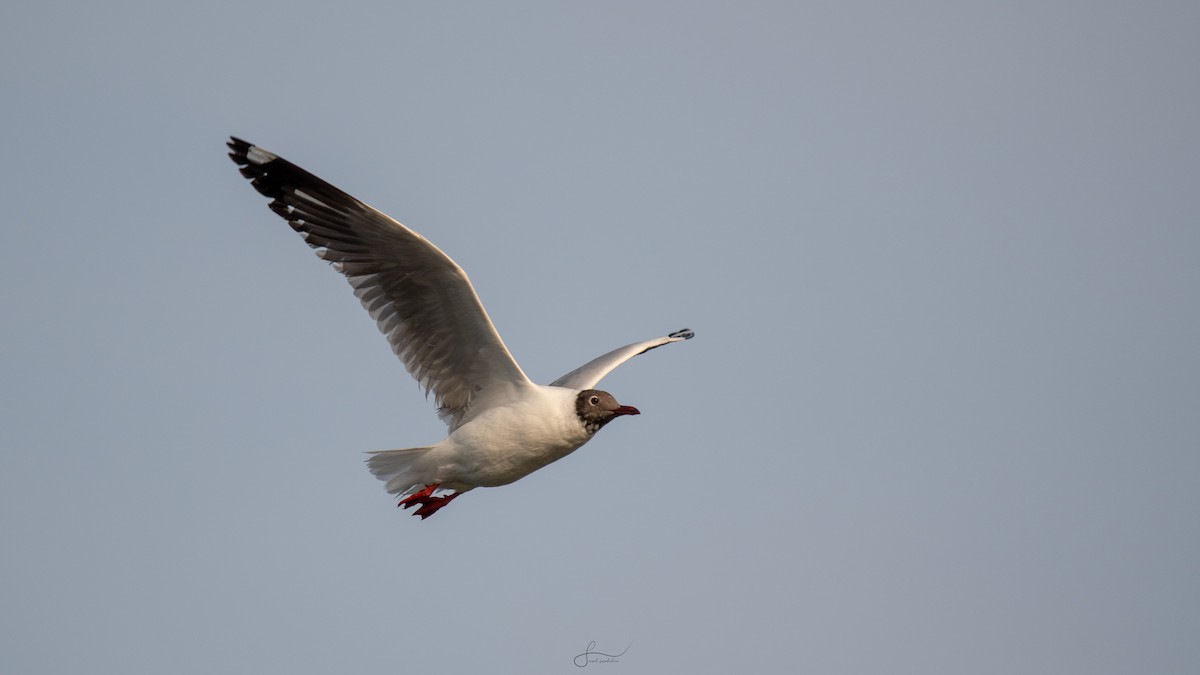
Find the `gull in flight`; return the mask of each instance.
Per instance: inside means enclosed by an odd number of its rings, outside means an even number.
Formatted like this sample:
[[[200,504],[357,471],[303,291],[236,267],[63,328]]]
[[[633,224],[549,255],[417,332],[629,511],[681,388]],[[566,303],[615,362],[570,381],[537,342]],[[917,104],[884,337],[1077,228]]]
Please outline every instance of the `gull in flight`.
[[[620,404],[611,394],[595,388],[603,377],[628,359],[660,346],[694,337],[688,329],[614,349],[546,385],[532,383],[502,342],[463,269],[423,236],[287,160],[236,137],[230,137],[229,156],[256,190],[270,199],[269,208],[289,223],[319,255],[345,277],[408,371],[435,400],[439,414],[448,426],[448,437],[430,446],[372,452],[367,461],[370,471],[386,484],[387,492],[400,496],[399,504],[424,519],[472,488],[507,485],[575,451],[618,416],[641,414],[635,407]]]

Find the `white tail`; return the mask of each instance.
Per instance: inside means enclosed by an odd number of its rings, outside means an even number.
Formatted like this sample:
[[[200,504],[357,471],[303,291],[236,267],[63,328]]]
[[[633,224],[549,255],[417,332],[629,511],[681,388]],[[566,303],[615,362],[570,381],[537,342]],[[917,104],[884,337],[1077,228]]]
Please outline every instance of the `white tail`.
[[[412,488],[422,486],[422,467],[417,466],[418,461],[432,448],[427,447],[412,448],[370,452],[367,461],[370,472],[385,483],[387,492],[393,494],[404,494]]]

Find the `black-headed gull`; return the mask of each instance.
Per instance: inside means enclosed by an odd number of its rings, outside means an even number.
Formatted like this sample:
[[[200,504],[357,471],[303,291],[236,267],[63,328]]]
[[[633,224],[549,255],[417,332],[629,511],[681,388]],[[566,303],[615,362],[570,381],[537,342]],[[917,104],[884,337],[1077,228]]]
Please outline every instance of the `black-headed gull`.
[[[694,337],[688,329],[618,348],[543,386],[529,380],[502,342],[463,269],[418,233],[283,158],[232,136],[229,155],[256,190],[271,199],[270,209],[286,220],[322,258],[345,276],[407,370],[428,393],[432,391],[442,419],[449,425],[448,437],[431,446],[373,452],[367,462],[372,473],[386,483],[387,492],[402,496],[399,504],[424,519],[469,489],[507,485],[569,454],[591,439],[600,428],[619,416],[640,414],[636,408],[619,404],[611,394],[594,388],[605,375],[627,360],[656,347]]]

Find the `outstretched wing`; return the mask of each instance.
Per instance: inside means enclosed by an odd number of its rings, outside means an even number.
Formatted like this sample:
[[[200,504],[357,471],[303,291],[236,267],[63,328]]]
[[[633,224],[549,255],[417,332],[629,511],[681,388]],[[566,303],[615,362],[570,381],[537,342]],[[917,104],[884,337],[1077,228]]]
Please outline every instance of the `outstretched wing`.
[[[660,346],[694,337],[694,332],[685,328],[665,336],[631,344],[612,351],[599,357],[555,380],[550,385],[582,390],[595,387],[601,379],[618,366],[633,357]]]
[[[432,391],[443,415],[453,427],[462,420],[470,403],[504,389],[532,384],[509,353],[485,311],[465,272],[451,259],[418,233],[290,162],[234,136],[228,143],[231,158],[255,189],[272,200],[269,208],[289,223],[317,253],[347,279],[405,367],[427,393]]]

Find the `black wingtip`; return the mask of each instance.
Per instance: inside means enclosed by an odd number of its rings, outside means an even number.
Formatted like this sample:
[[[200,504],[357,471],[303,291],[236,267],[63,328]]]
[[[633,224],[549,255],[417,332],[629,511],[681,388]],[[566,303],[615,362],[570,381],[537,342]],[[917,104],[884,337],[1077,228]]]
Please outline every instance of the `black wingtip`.
[[[685,328],[669,334],[668,337],[673,338],[689,339],[693,338],[695,334],[690,328]]]
[[[242,176],[250,181],[254,188],[263,195],[274,200],[280,198],[287,187],[305,184],[322,183],[323,181],[260,147],[252,144],[236,136],[230,136],[226,146],[230,148],[229,157],[237,166]]]
[[[288,196],[302,189],[306,195],[303,201],[311,207],[314,201],[346,211],[362,211],[370,209],[350,195],[287,160],[245,140],[231,135],[226,144],[230,150],[229,157],[237,166],[242,176],[249,180],[255,190],[272,200],[271,208],[279,215],[290,221],[297,217],[284,207],[295,202]]]
[[[230,136],[227,146],[230,150],[229,156],[238,166],[243,166],[249,163],[247,154],[253,145],[235,136]]]

